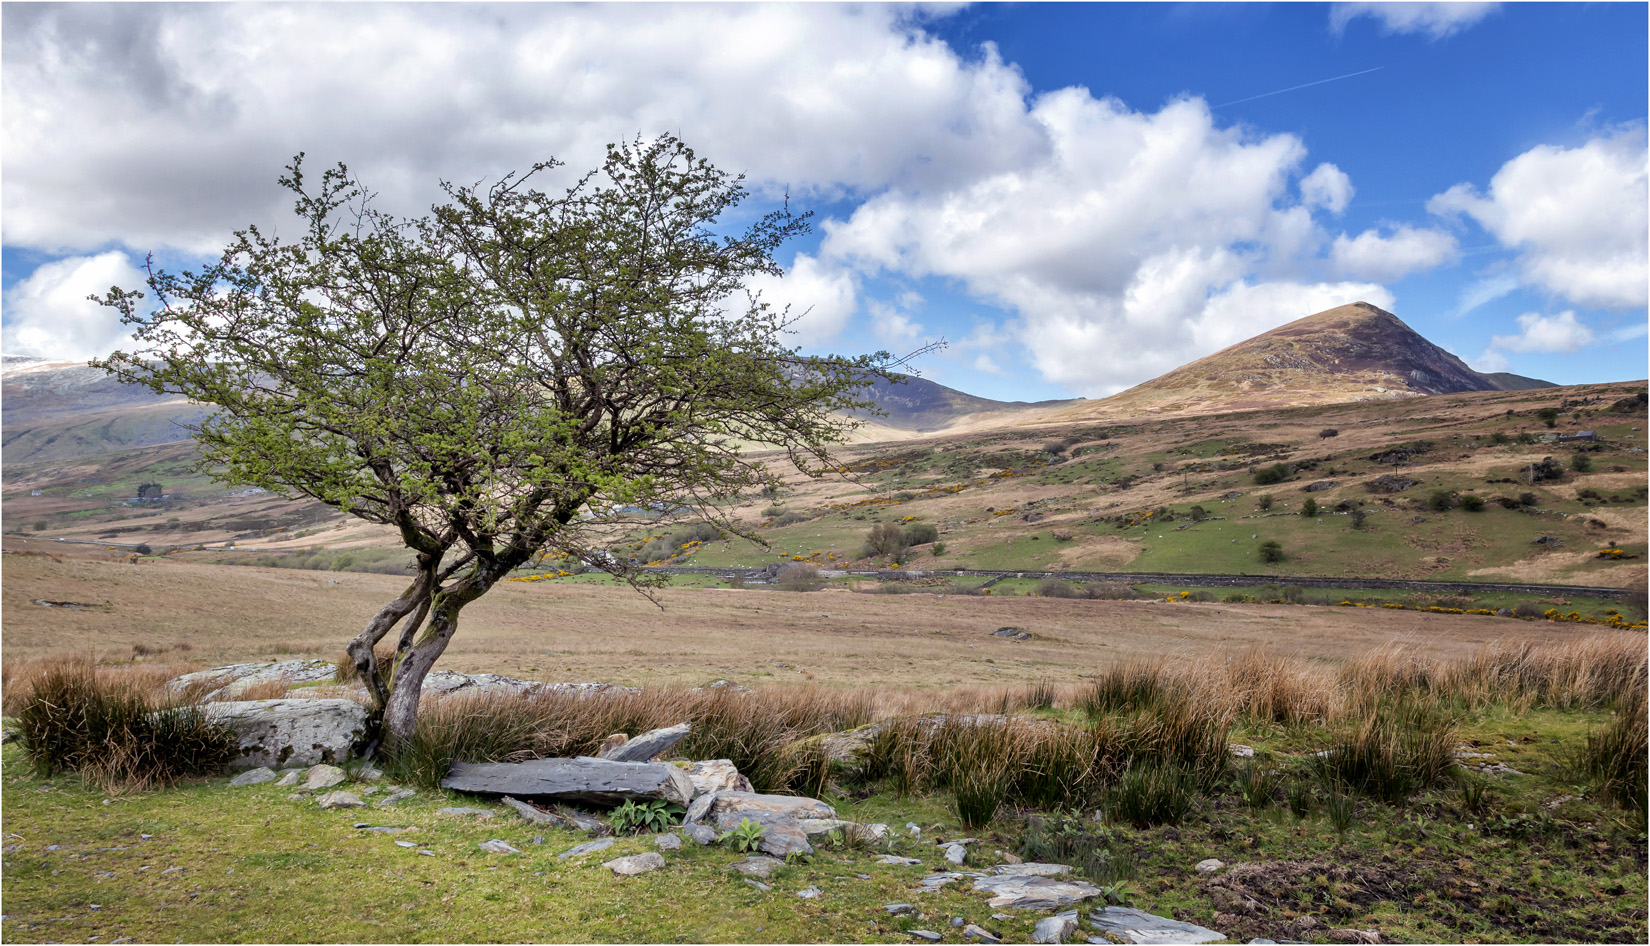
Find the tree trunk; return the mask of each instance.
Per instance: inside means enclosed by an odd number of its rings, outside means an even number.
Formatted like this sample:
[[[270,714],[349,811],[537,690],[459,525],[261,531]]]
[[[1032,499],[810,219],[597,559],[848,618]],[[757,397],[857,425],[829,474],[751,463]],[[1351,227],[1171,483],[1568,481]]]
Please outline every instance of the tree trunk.
[[[423,632],[401,659],[396,669],[383,715],[382,738],[387,749],[394,751],[411,739],[415,731],[423,681],[450,642],[457,629],[460,609],[484,591],[471,588],[461,593],[437,593],[431,603],[429,621]]]
[[[389,694],[379,681],[375,647],[396,623],[410,614],[416,615],[416,619],[408,623],[421,622],[431,596],[435,575],[433,567],[424,567],[413,582],[397,598],[380,609],[361,632],[346,646],[346,651],[352,660],[358,675],[367,688],[375,709],[381,711],[385,709]],[[403,639],[412,631],[410,627],[403,631]]]

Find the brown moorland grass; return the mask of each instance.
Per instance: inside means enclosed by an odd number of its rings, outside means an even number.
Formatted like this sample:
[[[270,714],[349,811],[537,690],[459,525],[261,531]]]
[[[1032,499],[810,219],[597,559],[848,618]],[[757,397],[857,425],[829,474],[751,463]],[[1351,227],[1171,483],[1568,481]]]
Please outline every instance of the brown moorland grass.
[[[1302,666],[1330,666],[1395,643],[1422,660],[1468,657],[1487,644],[1564,643],[1590,637],[1587,627],[1493,617],[1275,605],[928,595],[858,595],[836,589],[811,593],[671,588],[658,593],[659,606],[625,587],[507,582],[471,607],[441,666],[552,681],[600,680],[639,685],[698,684],[724,678],[746,685],[781,682],[928,688],[1022,685],[1042,678],[1059,687],[1131,659],[1158,656],[1180,664],[1198,655],[1223,659],[1251,653],[1301,658]],[[403,588],[393,576],[159,562],[136,565],[32,556],[7,556],[3,598],[6,661],[71,651],[129,660],[135,645],[164,650],[144,662],[179,667],[179,645],[189,645],[189,668],[290,655],[332,659],[372,613]],[[1253,667],[1239,681],[1246,700],[1277,703],[1291,689],[1319,685],[1292,672],[1271,678]],[[991,636],[1007,624],[1027,628],[1034,636],[1019,643]],[[91,603],[87,610],[38,606],[34,599]]]

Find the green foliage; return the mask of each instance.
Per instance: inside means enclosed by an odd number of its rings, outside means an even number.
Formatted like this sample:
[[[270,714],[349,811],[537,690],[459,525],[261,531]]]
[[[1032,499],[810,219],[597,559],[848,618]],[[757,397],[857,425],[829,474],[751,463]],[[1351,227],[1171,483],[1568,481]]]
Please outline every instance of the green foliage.
[[[938,538],[938,531],[934,525],[923,523],[913,523],[904,528],[904,541],[907,546],[920,545],[935,542]]]
[[[1273,506],[1275,501],[1273,496],[1268,494],[1260,496],[1257,500],[1257,508],[1263,511],[1270,510]]]
[[[1462,495],[1459,501],[1462,509],[1469,512],[1481,512],[1485,507],[1485,500],[1476,494],[1468,493]]]
[[[826,580],[821,576],[819,567],[808,563],[792,563],[781,570],[776,579],[776,584],[781,590],[804,592],[818,591],[825,586]]]
[[[1585,453],[1577,452],[1571,456],[1569,465],[1571,470],[1577,473],[1590,473],[1593,467],[1591,457]]]
[[[1254,482],[1259,485],[1269,485],[1282,482],[1287,479],[1291,472],[1289,466],[1284,463],[1278,463],[1271,466],[1258,469],[1253,474]]]
[[[135,347],[96,363],[121,380],[216,406],[194,432],[204,466],[223,480],[317,500],[363,520],[392,527],[416,557],[414,582],[375,616],[349,648],[358,663],[371,663],[374,645],[408,620],[397,649],[399,671],[421,679],[457,632],[459,611],[546,548],[595,561],[594,533],[579,523],[615,519],[637,509],[674,507],[687,494],[703,509],[772,483],[772,473],[739,447],[743,442],[776,445],[809,473],[832,468],[827,451],[852,426],[837,410],[874,407],[857,395],[870,375],[886,376],[886,356],[800,358],[784,342],[790,316],[743,292],[750,279],[781,274],[774,251],[808,229],[807,217],[782,208],[729,237],[716,224],[747,196],[740,178],[719,170],[669,135],[610,147],[600,170],[547,192],[533,186],[557,161],[505,175],[488,188],[445,185],[446,201],[419,220],[401,220],[372,207],[370,194],[341,164],[312,181],[297,157],[281,182],[296,198],[298,227],[240,229],[224,252],[199,271],[151,273],[147,288],[167,305],[145,314],[140,291],[113,289],[102,301],[134,329]],[[397,678],[391,690],[371,690],[392,743],[412,736],[421,680]]]
[[[1263,562],[1274,564],[1286,560],[1286,555],[1281,544],[1274,540],[1269,540],[1262,543],[1259,548],[1260,556]]]
[[[1366,528],[1369,513],[1367,510],[1359,508],[1352,511],[1350,515],[1352,528],[1360,531]]]
[[[1537,411],[1537,417],[1544,423],[1547,428],[1554,428],[1556,425],[1556,421],[1560,415],[1560,411],[1555,408],[1544,408]]]
[[[1238,787],[1248,805],[1255,810],[1267,808],[1274,803],[1279,784],[1276,773],[1266,765],[1250,759],[1236,771],[1236,779]]]
[[[749,818],[742,818],[738,823],[718,836],[718,841],[741,853],[756,851],[762,840],[766,829],[759,823]]]
[[[861,557],[899,557],[906,549],[909,544],[906,540],[905,533],[898,525],[891,523],[878,523],[871,528],[867,535],[865,543],[861,551]]]
[[[100,678],[90,664],[68,663],[46,669],[16,714],[19,739],[40,777],[73,771],[111,791],[163,786],[191,776],[217,772],[238,753],[238,740],[230,730],[209,722],[196,706],[161,707],[127,684]]]
[[[1573,764],[1581,776],[1593,782],[1605,796],[1642,817],[1650,806],[1650,775],[1646,763],[1650,756],[1650,723],[1644,686],[1629,689],[1618,704],[1615,719],[1587,736],[1585,746]]]
[[[1319,506],[1315,498],[1308,496],[1304,501],[1302,505],[1300,515],[1307,518],[1313,518],[1318,514]]]
[[[1287,803],[1292,814],[1299,819],[1303,819],[1309,815],[1315,806],[1316,800],[1312,784],[1304,779],[1297,779],[1290,784],[1287,794]]]
[[[945,542],[934,542],[930,549],[931,555],[938,556],[945,554],[947,549]]]
[[[1324,803],[1325,813],[1338,835],[1344,836],[1353,824],[1356,816],[1357,802],[1355,797],[1339,785],[1331,785]]]
[[[1055,598],[1075,598],[1083,596],[1081,591],[1065,580],[1050,576],[1050,577],[1042,579],[1036,586],[1033,593],[1042,597]]]
[[[1190,773],[1177,764],[1154,761],[1145,761],[1130,766],[1110,787],[1106,796],[1105,811],[1109,818],[1128,822],[1139,829],[1161,824],[1179,824],[1190,810],[1195,800],[1196,782]]]
[[[684,810],[681,806],[659,799],[639,803],[628,799],[608,816],[615,833],[620,835],[662,831],[674,826]]]
[[[1320,773],[1329,786],[1342,786],[1377,797],[1391,804],[1401,803],[1416,792],[1440,784],[1455,775],[1456,721],[1434,701],[1419,697],[1379,705],[1358,722],[1340,732],[1324,755],[1316,757]]]
[[[1439,489],[1432,492],[1427,501],[1427,507],[1434,512],[1447,512],[1455,506],[1455,500],[1451,491]]]
[[[1015,850],[1016,855],[1029,862],[1068,864],[1079,874],[1098,885],[1114,887],[1118,895],[1122,893],[1122,883],[1135,877],[1139,868],[1138,856],[1128,843],[1118,843],[1107,827],[1077,813],[1030,817],[1018,840]],[[1121,904],[1122,897],[1108,898],[1108,903]]]

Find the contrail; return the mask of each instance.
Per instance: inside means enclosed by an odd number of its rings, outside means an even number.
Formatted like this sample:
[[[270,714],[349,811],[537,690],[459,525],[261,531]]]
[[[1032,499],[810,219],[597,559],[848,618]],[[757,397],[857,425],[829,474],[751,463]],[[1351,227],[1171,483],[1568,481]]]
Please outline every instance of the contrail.
[[[1285,93],[1378,71],[1385,67],[1375,67],[1361,71],[1316,81],[1253,96],[1215,106],[1211,108],[1221,108],[1244,103],[1267,97]]]

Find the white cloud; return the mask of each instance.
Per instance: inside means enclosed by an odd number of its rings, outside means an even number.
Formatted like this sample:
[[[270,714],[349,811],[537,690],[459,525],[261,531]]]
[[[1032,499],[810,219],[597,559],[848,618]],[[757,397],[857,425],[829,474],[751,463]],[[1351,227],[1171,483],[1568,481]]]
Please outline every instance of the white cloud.
[[[1488,303],[1511,293],[1519,288],[1519,281],[1514,275],[1500,273],[1480,278],[1462,290],[1455,314],[1461,316]]]
[[[897,305],[874,299],[868,300],[866,304],[873,334],[883,344],[902,350],[915,346],[924,331],[924,326],[911,318],[907,310],[920,305],[922,298],[912,293],[904,293]]]
[[[1353,19],[1368,17],[1378,20],[1384,33],[1421,33],[1433,40],[1441,39],[1470,27],[1497,10],[1501,4],[1493,2],[1409,2],[1346,2],[1333,4],[1330,14],[1331,30],[1339,35]]]
[[[1488,349],[1519,353],[1539,352],[1554,353],[1571,353],[1598,340],[1593,332],[1577,319],[1573,311],[1567,310],[1551,316],[1531,312],[1518,316],[1516,320],[1520,330],[1519,334],[1507,336],[1497,335],[1492,338]]]
[[[791,343],[805,347],[815,347],[826,344],[838,335],[857,308],[857,291],[852,273],[824,265],[813,257],[799,253],[783,278],[761,275],[747,280],[746,290],[760,295],[761,300],[777,311],[789,308],[789,315],[794,321],[790,328],[795,334]]]
[[[1396,280],[1412,272],[1433,268],[1456,257],[1457,245],[1454,237],[1439,231],[1399,226],[1386,237],[1373,228],[1349,239],[1345,234],[1337,236],[1331,248],[1331,261],[1336,271],[1342,275],[1381,280]]]
[[[1525,283],[1544,287],[1579,305],[1645,306],[1650,282],[1650,193],[1645,133],[1641,126],[1594,139],[1577,148],[1540,145],[1507,162],[1492,178],[1487,196],[1468,184],[1459,184],[1429,200],[1428,210],[1439,215],[1464,214],[1475,220],[1504,246],[1517,251],[1520,274]]]
[[[1471,361],[1470,367],[1477,371],[1484,373],[1492,373],[1507,372],[1511,370],[1511,365],[1508,359],[1501,353],[1493,349],[1488,348],[1476,358]]]
[[[973,360],[972,367],[977,371],[999,377],[1005,377],[1008,373],[987,354],[981,353]]]
[[[435,197],[438,178],[468,183],[555,156],[582,170],[599,162],[604,143],[672,131],[726,170],[751,171],[757,188],[832,198],[896,185],[941,186],[999,172],[1046,152],[1044,132],[1025,113],[1026,80],[990,48],[967,60],[910,20],[929,14],[895,5],[246,4],[92,5],[5,4],[0,66],[0,122],[7,145],[3,193],[7,246],[82,252],[117,241],[141,250],[167,246],[215,254],[235,227],[278,220],[291,227],[290,201],[274,183],[291,155],[303,149],[316,169],[344,159],[395,213],[421,212]]]
[[[1303,204],[1308,207],[1321,207],[1335,214],[1341,213],[1349,203],[1354,193],[1350,177],[1332,163],[1322,163],[1300,181],[1300,191]]]
[[[3,346],[7,354],[30,355],[68,360],[83,360],[108,354],[129,339],[130,329],[120,323],[118,313],[88,300],[88,295],[105,295],[113,285],[126,289],[143,289],[145,277],[121,252],[111,251],[92,256],[70,257],[42,265],[4,293]]]

